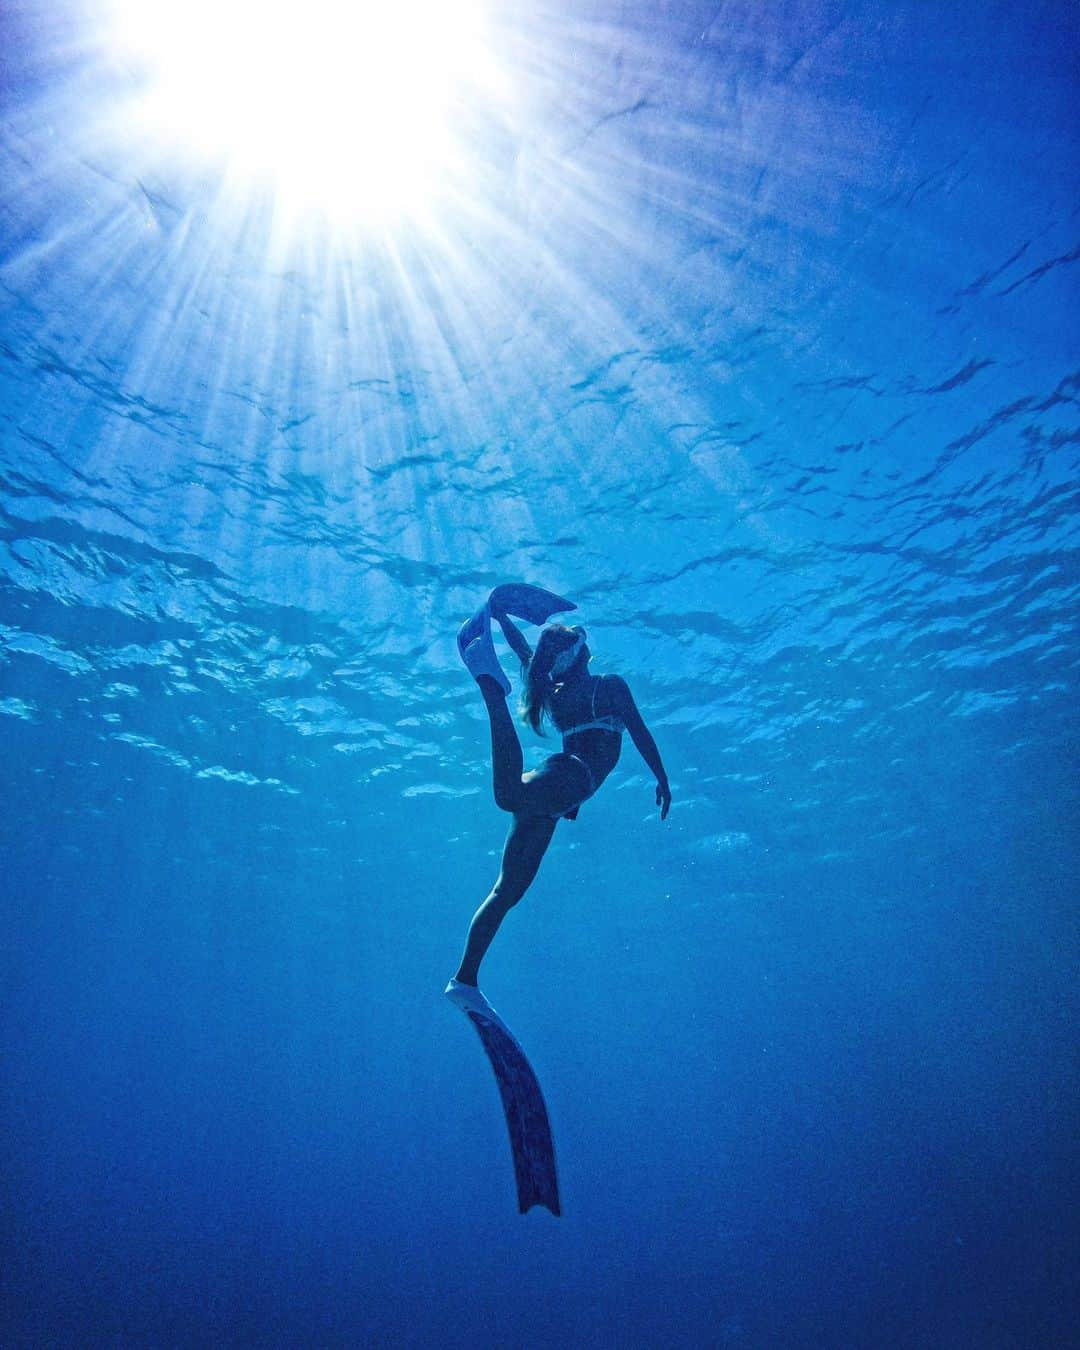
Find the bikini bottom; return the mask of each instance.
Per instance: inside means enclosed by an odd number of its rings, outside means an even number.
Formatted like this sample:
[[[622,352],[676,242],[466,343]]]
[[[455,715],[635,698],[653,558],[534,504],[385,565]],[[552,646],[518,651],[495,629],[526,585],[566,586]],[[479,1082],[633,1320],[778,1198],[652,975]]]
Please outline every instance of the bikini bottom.
[[[588,783],[588,792],[581,802],[562,814],[560,818],[568,820],[575,820],[582,804],[595,793],[597,785],[594,774],[590,766],[582,756],[568,752],[562,752],[564,757],[575,761],[584,769]]]

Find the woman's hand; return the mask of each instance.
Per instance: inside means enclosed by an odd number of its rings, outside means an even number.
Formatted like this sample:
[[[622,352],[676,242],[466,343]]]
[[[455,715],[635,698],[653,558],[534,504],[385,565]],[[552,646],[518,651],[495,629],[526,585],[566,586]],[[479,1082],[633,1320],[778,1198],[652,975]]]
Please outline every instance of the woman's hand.
[[[658,780],[656,790],[656,803],[661,809],[661,820],[666,819],[671,803],[671,794],[670,787],[666,779]]]

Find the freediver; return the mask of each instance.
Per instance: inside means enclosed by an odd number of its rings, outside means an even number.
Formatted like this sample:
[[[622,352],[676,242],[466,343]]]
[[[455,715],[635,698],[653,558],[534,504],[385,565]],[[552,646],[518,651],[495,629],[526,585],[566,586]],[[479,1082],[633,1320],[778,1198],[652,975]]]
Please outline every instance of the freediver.
[[[512,816],[497,881],[473,917],[459,969],[444,992],[465,1007],[482,998],[477,989],[479,967],[503,919],[531,885],[559,819],[574,820],[582,804],[596,793],[619,759],[624,729],[656,778],[655,800],[664,821],[671,805],[671,791],[660,754],[625,681],[617,675],[592,675],[588,669],[591,656],[584,627],[550,623],[541,632],[534,652],[509,613],[541,623],[552,613],[577,607],[535,587],[513,584],[496,587],[486,604],[462,626],[457,639],[460,656],[480,688],[490,721],[495,806]],[[523,667],[522,717],[541,735],[546,717],[563,737],[563,751],[552,754],[536,769],[524,774],[522,748],[506,701],[512,687],[499,663],[492,640],[491,619],[496,620]]]

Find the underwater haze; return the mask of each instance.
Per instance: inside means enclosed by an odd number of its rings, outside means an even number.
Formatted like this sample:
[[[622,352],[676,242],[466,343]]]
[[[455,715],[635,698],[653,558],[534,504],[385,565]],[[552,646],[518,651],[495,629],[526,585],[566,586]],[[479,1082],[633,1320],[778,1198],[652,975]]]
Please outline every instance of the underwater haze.
[[[283,213],[270,189],[239,188],[221,160],[173,152],[114,114],[133,75],[103,56],[90,3],[18,0],[0,10],[0,698],[4,941],[0,946],[0,1338],[6,1346],[756,1347],[1064,1347],[1077,1327],[1077,611],[1080,382],[1077,7],[1063,3],[570,1],[492,7],[489,40],[506,82],[465,128],[470,165],[421,210],[354,221]],[[541,584],[577,601],[597,670],[625,676],[662,751],[675,801],[661,824],[649,773],[629,743],[604,789],[558,830],[533,886],[497,935],[480,983],[529,1053],[551,1113],[564,1213],[519,1212],[500,1098],[476,1036],[441,993],[496,870],[507,822],[492,801],[485,707],[455,651],[455,630],[499,582]],[[558,747],[521,728],[528,765]]]

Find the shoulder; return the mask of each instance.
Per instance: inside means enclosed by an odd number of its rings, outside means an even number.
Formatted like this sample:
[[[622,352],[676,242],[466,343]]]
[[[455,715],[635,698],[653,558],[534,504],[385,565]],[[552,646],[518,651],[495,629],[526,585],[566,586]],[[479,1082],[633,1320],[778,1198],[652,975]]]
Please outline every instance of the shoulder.
[[[613,715],[621,719],[625,728],[632,735],[638,734],[645,725],[629,687],[625,680],[618,676],[613,675],[604,677],[603,713]]]
[[[598,675],[597,693],[603,695],[605,703],[612,711],[621,713],[626,709],[632,709],[634,705],[633,699],[626,681],[620,675]]]

